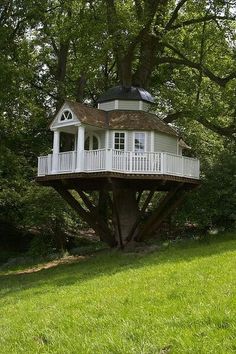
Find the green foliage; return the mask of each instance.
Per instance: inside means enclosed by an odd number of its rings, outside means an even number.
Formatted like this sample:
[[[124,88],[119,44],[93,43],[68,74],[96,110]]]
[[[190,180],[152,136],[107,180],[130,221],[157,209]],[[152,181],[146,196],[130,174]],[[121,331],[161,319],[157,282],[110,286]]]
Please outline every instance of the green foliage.
[[[177,220],[183,223],[188,222],[195,223],[202,228],[215,228],[232,229],[236,227],[236,155],[235,154],[234,147],[230,149],[226,149],[218,155],[217,159],[212,161],[212,163],[205,167],[204,175],[203,175],[201,188],[191,193],[187,198],[185,206],[177,214]]]
[[[65,240],[70,232],[76,232],[81,224],[63,201],[51,190],[40,188],[35,183],[37,156],[49,153],[52,145],[48,124],[55,110],[65,97],[94,104],[98,95],[106,89],[122,80],[120,70],[131,57],[130,69],[133,82],[140,64],[144,63],[142,77],[150,68],[149,77],[145,82],[157,100],[156,110],[164,116],[174,112],[180,113],[178,120],[172,122],[192,147],[191,155],[200,157],[204,181],[203,186],[195,196],[198,208],[189,199],[190,215],[184,219],[196,220],[200,224],[233,224],[234,212],[232,162],[225,147],[228,140],[235,141],[235,48],[235,22],[229,19],[234,15],[234,2],[200,0],[184,2],[172,24],[177,28],[165,29],[176,8],[176,1],[88,1],[44,0],[40,1],[20,0],[3,1],[0,10],[0,194],[0,223],[9,223],[20,229],[38,228],[49,235],[62,235],[54,240],[58,247],[64,247]],[[210,20],[192,21],[209,15],[214,17]],[[115,3],[113,18],[107,15]],[[225,162],[223,167],[219,162],[219,152]],[[222,83],[222,78],[232,77]]]

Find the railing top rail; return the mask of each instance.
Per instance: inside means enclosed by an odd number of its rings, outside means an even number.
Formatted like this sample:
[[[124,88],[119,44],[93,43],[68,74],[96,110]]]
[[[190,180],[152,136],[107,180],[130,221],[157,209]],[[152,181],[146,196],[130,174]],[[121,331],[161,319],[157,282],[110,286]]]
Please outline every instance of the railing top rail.
[[[175,156],[173,157],[178,157],[191,160],[196,160],[197,161],[200,159],[193,157],[191,157],[180,155],[175,154],[167,152],[160,152],[167,155]]]
[[[103,149],[89,150],[82,150],[87,153],[91,153],[96,152],[109,150],[110,149],[103,148]]]
[[[74,149],[73,151],[59,152],[58,155],[68,154],[75,153],[76,152]]]
[[[39,156],[38,159],[47,159],[48,157],[48,155],[43,155],[45,156]]]

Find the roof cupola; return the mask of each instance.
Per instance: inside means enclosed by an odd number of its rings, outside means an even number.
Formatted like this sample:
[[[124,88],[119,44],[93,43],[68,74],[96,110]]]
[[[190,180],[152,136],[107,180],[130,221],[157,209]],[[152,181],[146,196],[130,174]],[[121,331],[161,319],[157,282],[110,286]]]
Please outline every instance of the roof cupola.
[[[111,88],[99,97],[98,101],[97,99],[99,109],[107,111],[116,110],[136,110],[149,111],[150,104],[154,102],[154,100],[150,93],[142,88],[133,86],[129,87],[120,86],[116,86]]]

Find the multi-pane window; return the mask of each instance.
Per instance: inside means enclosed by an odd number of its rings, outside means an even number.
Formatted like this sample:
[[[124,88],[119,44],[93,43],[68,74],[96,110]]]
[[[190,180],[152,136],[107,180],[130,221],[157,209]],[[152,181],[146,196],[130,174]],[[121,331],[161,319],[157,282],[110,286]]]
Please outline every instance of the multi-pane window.
[[[115,132],[114,135],[114,149],[120,150],[124,150],[125,148],[125,133],[123,132]]]
[[[145,133],[141,132],[137,132],[139,133],[135,133],[134,140],[134,146],[135,152],[144,152],[145,150]]]

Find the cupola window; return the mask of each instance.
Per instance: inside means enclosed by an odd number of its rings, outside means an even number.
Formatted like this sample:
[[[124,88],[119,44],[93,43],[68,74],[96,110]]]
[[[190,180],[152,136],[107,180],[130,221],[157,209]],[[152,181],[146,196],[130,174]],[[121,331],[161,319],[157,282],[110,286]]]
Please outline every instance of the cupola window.
[[[68,110],[67,110],[63,111],[63,112],[60,118],[60,121],[66,121],[71,120],[73,119],[72,112]]]

